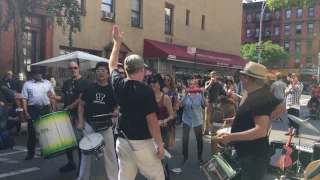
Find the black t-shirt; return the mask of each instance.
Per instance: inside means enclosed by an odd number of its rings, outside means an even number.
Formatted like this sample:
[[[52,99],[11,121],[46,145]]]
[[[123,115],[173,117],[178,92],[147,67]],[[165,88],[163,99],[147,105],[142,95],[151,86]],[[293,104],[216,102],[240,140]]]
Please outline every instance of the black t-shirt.
[[[111,84],[110,84],[106,86],[101,86],[97,83],[92,83],[85,89],[81,97],[82,100],[86,102],[86,120],[90,122],[99,124],[103,126],[104,126],[104,122],[111,122],[108,120],[111,120],[111,116],[107,116],[97,117],[93,118],[93,116],[97,115],[113,113],[114,109],[117,105],[115,101]]]
[[[70,105],[79,98],[80,94],[83,93],[84,89],[87,87],[88,83],[88,81],[82,77],[78,78],[80,79],[75,80],[71,79],[67,80],[63,83],[62,91],[64,95],[64,108],[65,108]],[[75,108],[70,111],[70,113],[73,115],[77,115],[77,108]]]
[[[216,82],[212,83],[212,84],[208,91],[208,97],[209,103],[215,103],[217,100],[218,96],[222,95],[227,96],[227,95],[224,89],[223,90],[223,86],[218,82]]]
[[[275,107],[279,105],[280,102],[275,98],[276,97],[269,92],[271,91],[266,91],[265,89],[261,88],[249,94],[246,100],[239,108],[236,115],[232,128],[232,133],[246,131],[255,127],[254,117],[257,116],[264,116],[262,115],[270,116]],[[247,156],[270,157],[270,153],[269,140],[266,133],[265,137],[250,141],[245,141],[235,142],[234,146],[237,152],[240,157]]]
[[[143,140],[152,138],[148,126],[146,116],[150,114],[158,111],[158,107],[157,102],[152,89],[138,81],[125,79],[121,76],[120,72],[116,69],[111,73],[113,91],[114,93],[115,99],[120,108],[119,110],[120,114],[119,122],[117,128],[119,131],[123,131],[126,136],[131,140]],[[120,138],[122,136],[120,132]]]

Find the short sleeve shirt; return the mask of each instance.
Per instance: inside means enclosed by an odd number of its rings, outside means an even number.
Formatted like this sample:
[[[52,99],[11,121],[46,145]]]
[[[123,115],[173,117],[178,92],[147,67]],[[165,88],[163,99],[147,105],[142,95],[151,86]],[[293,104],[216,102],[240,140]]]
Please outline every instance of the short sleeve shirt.
[[[201,125],[203,122],[203,117],[202,110],[203,112],[204,101],[200,93],[196,93],[196,95],[194,99],[191,98],[189,93],[185,101],[185,104],[183,112],[182,119],[183,123],[184,123],[191,127],[195,127]],[[184,95],[182,99],[184,99]]]
[[[265,89],[261,88],[249,94],[246,100],[239,108],[236,114],[232,128],[232,133],[241,132],[246,131],[255,127],[254,117],[259,116],[270,116],[275,107],[279,105],[280,103],[270,91],[266,91]],[[270,152],[269,141],[266,133],[266,136],[252,141],[247,141],[235,142],[234,146],[239,156],[251,156],[266,157],[270,157]]]
[[[39,106],[43,106],[48,105],[50,104],[50,100],[47,94],[48,94],[48,91],[50,91],[54,93],[53,88],[51,84],[48,80],[42,80],[39,82],[34,81],[36,80],[32,80],[25,82],[22,89],[21,98],[26,99],[28,99],[28,105]]]
[[[227,95],[224,89],[223,90],[223,86],[218,82],[214,82],[211,86],[208,91],[208,97],[209,103],[214,103],[216,102],[218,97],[221,95],[227,96]]]
[[[120,116],[117,129],[124,132],[128,139],[133,140],[143,140],[152,138],[148,127],[147,120],[146,116],[152,113],[158,112],[158,107],[156,99],[153,92],[151,88],[140,82],[135,80],[129,80],[122,77],[118,69],[115,69],[111,74],[112,86],[116,102],[120,108],[119,110]],[[122,136],[120,132],[120,138]]]

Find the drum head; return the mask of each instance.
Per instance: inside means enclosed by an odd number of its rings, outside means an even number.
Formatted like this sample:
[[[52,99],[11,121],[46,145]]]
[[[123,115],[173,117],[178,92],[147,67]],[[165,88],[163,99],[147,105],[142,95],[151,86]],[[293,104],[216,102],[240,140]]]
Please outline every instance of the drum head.
[[[100,145],[101,145],[104,140],[103,136],[101,134],[97,133],[93,133],[88,135],[90,139],[90,140],[85,136],[82,138],[79,144],[79,148],[82,150],[87,151],[95,148]]]
[[[217,131],[218,136],[219,135],[223,133],[231,133],[231,127],[227,128],[224,128]]]

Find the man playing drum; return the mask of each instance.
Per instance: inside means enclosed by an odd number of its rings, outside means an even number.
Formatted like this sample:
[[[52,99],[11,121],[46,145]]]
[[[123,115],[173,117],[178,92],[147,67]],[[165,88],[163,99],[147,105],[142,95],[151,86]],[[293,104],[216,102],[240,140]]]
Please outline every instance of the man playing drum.
[[[47,95],[49,91],[54,95],[54,91],[52,87],[50,81],[42,79],[41,70],[38,68],[33,68],[32,71],[33,76],[33,80],[28,81],[24,83],[22,90],[21,96],[23,105],[23,109],[25,113],[26,118],[28,119],[28,138],[27,143],[28,155],[24,159],[27,160],[33,159],[35,151],[36,141],[36,132],[34,127],[33,120],[35,120],[41,116],[45,115],[51,112],[51,109],[50,104],[52,105],[51,101]]]
[[[228,144],[229,142],[233,142],[237,153],[237,159],[239,164],[242,169],[240,180],[262,180],[266,173],[270,160],[270,151],[269,142],[267,134],[270,116],[277,105],[271,103],[278,101],[270,91],[265,91],[263,87],[266,77],[266,72],[267,70],[265,66],[253,62],[249,62],[241,73],[241,80],[245,89],[248,93],[248,97],[239,108],[233,123],[231,133],[223,133],[218,136],[218,139],[224,144]]]
[[[112,129],[113,124],[112,119],[112,115],[105,115],[108,114],[113,114],[113,116],[117,116],[118,110],[114,97],[111,84],[108,84],[109,75],[108,68],[108,64],[105,62],[99,62],[96,66],[96,78],[97,82],[89,85],[84,91],[81,97],[79,106],[78,111],[79,122],[77,126],[79,130],[83,130],[89,134],[94,132],[98,132],[103,136],[106,143],[102,151],[104,159],[106,173],[109,180],[117,180],[118,176],[118,166],[114,146],[114,139]],[[91,157],[83,154],[81,160],[80,172],[78,179],[81,180],[89,180],[90,171],[91,167]],[[90,107],[86,109],[86,121],[83,120],[85,106]],[[95,117],[97,115],[100,117]]]
[[[53,99],[65,102],[64,103],[64,108],[65,110],[69,110],[74,126],[77,121],[78,121],[78,117],[77,108],[79,104],[81,95],[86,87],[88,83],[87,80],[82,77],[79,72],[80,72],[79,64],[76,62],[70,62],[69,64],[69,68],[68,68],[71,73],[71,79],[65,81],[63,84],[62,90],[63,94],[62,96],[57,96],[50,94],[48,95]],[[67,151],[66,154],[67,154],[68,162],[67,164],[59,169],[59,172],[63,173],[66,172],[75,170],[76,168],[75,161],[74,163],[73,151]],[[78,150],[79,160],[81,159],[81,153],[79,148]]]
[[[123,78],[117,68],[118,64],[118,56],[120,47],[123,40],[123,33],[119,31],[117,26],[115,25],[112,32],[114,40],[114,44],[109,63],[109,68],[111,73],[112,85],[116,101],[120,108],[120,116],[117,129],[120,133],[116,145],[116,150],[118,155],[119,165],[119,176],[118,180],[134,180],[138,170],[148,179],[159,180],[165,180],[164,172],[161,161],[164,157],[164,148],[160,132],[160,128],[156,114],[158,107],[155,96],[151,88],[142,83],[144,76],[144,62],[143,58],[137,55],[131,55],[126,58],[124,64],[126,73],[128,77],[127,79]],[[155,149],[154,141],[158,147],[158,155]]]

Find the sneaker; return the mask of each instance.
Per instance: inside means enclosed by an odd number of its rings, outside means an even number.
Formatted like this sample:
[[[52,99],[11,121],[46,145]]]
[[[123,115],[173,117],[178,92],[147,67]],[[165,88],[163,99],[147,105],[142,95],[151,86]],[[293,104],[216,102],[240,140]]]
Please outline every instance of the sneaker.
[[[182,163],[181,161],[181,165],[185,165],[183,166],[187,165],[188,161],[188,159],[187,158],[183,158]]]
[[[73,163],[67,162],[69,163],[59,169],[59,172],[62,173],[66,173],[67,172],[76,170],[76,167],[75,163]]]
[[[201,167],[204,163],[205,162],[201,159],[203,158],[199,158],[198,161],[198,163]]]

